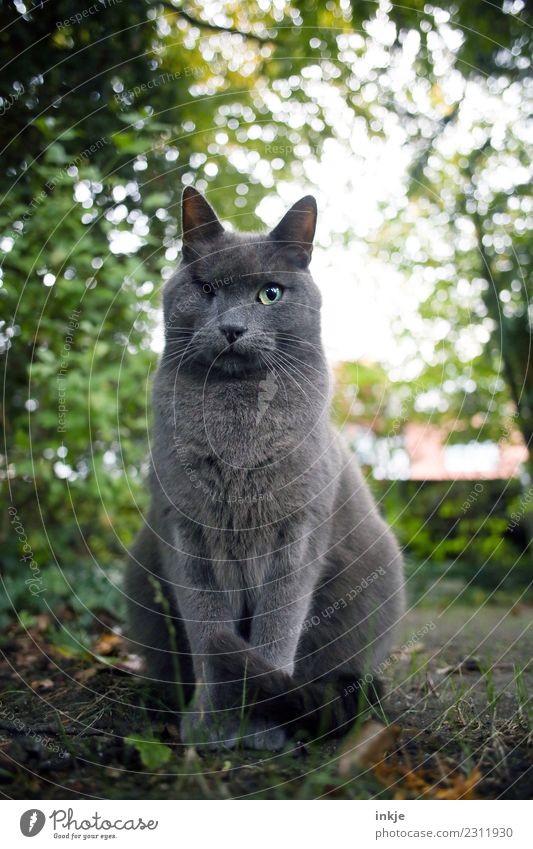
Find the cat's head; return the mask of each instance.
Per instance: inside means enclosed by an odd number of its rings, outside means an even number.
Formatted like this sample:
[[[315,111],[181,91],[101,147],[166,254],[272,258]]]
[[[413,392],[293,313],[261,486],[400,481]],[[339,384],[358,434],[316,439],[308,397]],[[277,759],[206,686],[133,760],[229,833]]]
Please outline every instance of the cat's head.
[[[225,377],[244,375],[274,367],[281,362],[313,362],[322,357],[320,337],[320,295],[308,269],[311,258],[317,211],[314,197],[306,196],[292,206],[275,228],[267,234],[233,233],[225,230],[212,208],[201,194],[190,186],[184,190],[182,205],[183,240],[183,260],[177,272],[167,285],[164,292],[165,344],[164,362],[177,368],[208,371]]]

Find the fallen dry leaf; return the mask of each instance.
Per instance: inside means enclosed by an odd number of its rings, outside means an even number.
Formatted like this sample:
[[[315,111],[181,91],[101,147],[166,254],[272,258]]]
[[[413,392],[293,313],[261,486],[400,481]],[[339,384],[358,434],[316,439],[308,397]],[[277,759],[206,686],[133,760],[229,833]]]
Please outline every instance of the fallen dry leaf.
[[[101,636],[95,644],[94,650],[96,654],[105,656],[117,653],[117,650],[124,647],[124,643],[123,638],[116,634],[112,633],[108,633]]]
[[[480,664],[478,659],[474,657],[468,657],[457,664],[438,668],[436,672],[442,675],[456,674],[464,672],[480,672],[481,670]]]
[[[165,729],[170,738],[174,740],[180,742],[181,738],[180,737],[179,730],[177,726],[171,723],[165,723]]]
[[[83,669],[77,672],[74,677],[77,681],[81,683],[85,683],[95,676],[101,667],[92,666],[88,668]]]
[[[452,799],[471,800],[476,799],[475,790],[476,785],[481,781],[482,776],[480,771],[476,767],[470,775],[466,776],[459,774],[452,776],[449,788],[436,790],[435,799]]]
[[[381,762],[374,767],[373,772],[384,786],[394,790],[394,798],[400,800],[408,798],[473,800],[478,798],[475,793],[475,788],[483,776],[477,768],[467,776],[454,770],[447,775],[437,774],[426,767],[413,768],[398,762],[389,763]]]
[[[46,631],[49,626],[50,622],[50,617],[46,613],[42,613],[37,615],[36,619],[36,623],[37,629],[40,633]]]
[[[138,673],[142,672],[144,669],[144,661],[141,656],[134,654],[128,654],[127,657],[121,659],[113,665],[113,668],[120,671]]]
[[[337,770],[340,777],[347,777],[355,770],[366,767],[373,766],[383,759],[387,751],[394,750],[399,731],[397,726],[386,726],[375,720],[368,720],[347,737],[341,747]]]
[[[424,642],[418,641],[410,645],[402,647],[402,648],[391,653],[391,657],[392,657],[397,661],[406,661],[410,660],[412,655],[417,654],[424,651],[425,647]]]
[[[50,689],[54,687],[54,682],[49,677],[45,679],[35,680],[30,683],[31,689],[42,689],[46,690]]]

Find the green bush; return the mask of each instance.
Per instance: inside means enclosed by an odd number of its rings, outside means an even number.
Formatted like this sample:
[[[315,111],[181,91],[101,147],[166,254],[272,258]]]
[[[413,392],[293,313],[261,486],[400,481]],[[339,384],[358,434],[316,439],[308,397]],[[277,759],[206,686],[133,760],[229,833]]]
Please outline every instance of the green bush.
[[[371,479],[371,485],[384,515],[394,528],[405,554],[409,589],[412,600],[427,598],[434,601],[436,593],[448,598],[485,600],[518,599],[531,583],[531,568],[526,536],[523,527],[511,528],[511,515],[522,498],[519,481],[375,481]]]

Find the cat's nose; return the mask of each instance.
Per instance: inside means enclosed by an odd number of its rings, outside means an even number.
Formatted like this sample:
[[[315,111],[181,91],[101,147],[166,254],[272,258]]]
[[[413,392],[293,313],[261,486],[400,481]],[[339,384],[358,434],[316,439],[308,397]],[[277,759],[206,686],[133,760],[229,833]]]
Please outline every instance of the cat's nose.
[[[220,330],[226,338],[229,343],[232,344],[241,336],[244,334],[247,328],[241,325],[234,325],[226,324],[220,326]]]

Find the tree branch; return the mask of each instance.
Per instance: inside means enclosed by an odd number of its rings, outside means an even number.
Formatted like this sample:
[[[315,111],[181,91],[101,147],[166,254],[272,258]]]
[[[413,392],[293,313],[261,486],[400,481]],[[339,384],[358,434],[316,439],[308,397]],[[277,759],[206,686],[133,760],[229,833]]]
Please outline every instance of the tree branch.
[[[176,7],[171,3],[162,1],[164,8],[172,12],[193,26],[206,29],[215,32],[221,32],[238,35],[246,39],[253,40],[262,45],[275,43],[275,39],[250,32],[244,32],[233,26],[225,26],[216,24],[196,18],[184,9]]]
[[[494,321],[503,335],[503,329],[496,291],[496,275],[490,258],[483,243],[483,225],[480,216],[476,209],[471,217],[474,224],[478,249],[481,258],[483,270],[488,277],[489,288],[487,296],[484,300]],[[500,344],[499,348],[508,385],[517,410],[518,417],[522,433],[529,449],[531,437],[531,432],[527,425],[524,417],[522,393],[516,381],[512,364],[504,345]]]

